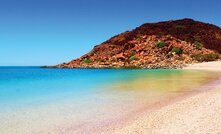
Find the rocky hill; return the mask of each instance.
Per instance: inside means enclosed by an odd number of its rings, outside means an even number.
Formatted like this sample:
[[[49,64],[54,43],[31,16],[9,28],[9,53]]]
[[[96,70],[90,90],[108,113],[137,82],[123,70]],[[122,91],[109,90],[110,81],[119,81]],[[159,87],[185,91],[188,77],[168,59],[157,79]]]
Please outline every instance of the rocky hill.
[[[128,31],[115,36],[101,44],[94,47],[92,51],[81,57],[72,61],[54,66],[60,68],[175,68],[182,67],[187,64],[208,61],[212,61],[220,59],[221,47],[221,28],[213,25],[200,22],[189,19],[184,19],[180,20],[170,21],[155,23],[147,23],[142,25],[131,31]]]

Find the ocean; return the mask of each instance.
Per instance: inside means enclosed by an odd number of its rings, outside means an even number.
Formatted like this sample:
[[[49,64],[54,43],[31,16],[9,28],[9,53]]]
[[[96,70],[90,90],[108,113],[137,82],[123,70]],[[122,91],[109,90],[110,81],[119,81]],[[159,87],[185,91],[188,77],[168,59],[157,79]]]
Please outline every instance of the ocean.
[[[200,92],[202,86],[206,85],[217,78],[219,74],[205,71],[172,69],[172,70],[161,69],[151,70],[134,70],[112,69],[49,69],[37,67],[0,67],[0,133],[3,134],[48,133],[85,132],[89,132],[93,129],[100,128],[130,116],[140,110],[151,108],[157,103],[162,102],[169,98],[174,97],[193,92]]]

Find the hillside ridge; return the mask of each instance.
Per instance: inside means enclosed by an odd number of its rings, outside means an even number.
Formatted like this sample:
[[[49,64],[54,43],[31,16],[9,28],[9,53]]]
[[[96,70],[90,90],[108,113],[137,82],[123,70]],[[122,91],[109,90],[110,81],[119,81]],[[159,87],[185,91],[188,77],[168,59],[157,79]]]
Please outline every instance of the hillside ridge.
[[[96,46],[88,53],[77,59],[71,61],[67,63],[60,64],[52,67],[63,68],[179,68],[184,66],[187,64],[208,61],[220,60],[221,46],[221,28],[214,25],[193,20],[193,19],[186,18],[181,20],[174,20],[155,23],[146,23],[130,31],[123,32]]]

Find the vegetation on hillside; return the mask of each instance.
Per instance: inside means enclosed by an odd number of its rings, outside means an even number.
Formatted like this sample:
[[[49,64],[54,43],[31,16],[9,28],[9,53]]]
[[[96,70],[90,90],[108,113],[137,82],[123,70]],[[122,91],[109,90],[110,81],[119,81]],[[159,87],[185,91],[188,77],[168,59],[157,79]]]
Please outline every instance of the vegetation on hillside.
[[[94,47],[92,51],[85,55],[79,58],[67,63],[57,65],[56,67],[79,68],[77,67],[84,68],[176,68],[184,66],[186,64],[196,63],[197,62],[212,61],[220,59],[221,47],[221,28],[213,25],[201,22],[195,21],[191,19],[181,19],[183,20],[170,21],[155,23],[147,23],[140,26],[133,30],[122,33],[113,37],[101,44]]]

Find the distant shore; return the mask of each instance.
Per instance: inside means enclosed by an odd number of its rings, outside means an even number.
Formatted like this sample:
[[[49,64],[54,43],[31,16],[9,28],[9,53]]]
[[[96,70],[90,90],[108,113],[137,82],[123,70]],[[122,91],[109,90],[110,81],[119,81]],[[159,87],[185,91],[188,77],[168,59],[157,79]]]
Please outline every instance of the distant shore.
[[[196,134],[213,133],[221,133],[221,75],[218,79],[212,82],[206,88],[208,89],[198,93],[194,93],[185,97],[181,99],[176,99],[171,102],[167,105],[161,107],[151,111],[147,109],[146,112],[139,113],[132,118],[134,119],[124,121],[116,125],[110,125],[107,129],[103,129],[99,131],[107,133],[115,133],[119,134],[124,133],[137,133],[160,134],[169,134],[167,133],[174,134],[192,133]],[[217,73],[221,73],[221,61],[217,61],[215,62],[208,62],[189,65],[183,69],[199,70],[216,71]]]
[[[187,65],[188,66],[183,69],[188,69],[201,70],[216,71],[221,72],[221,61],[215,61],[211,62],[206,62],[193,64]]]

